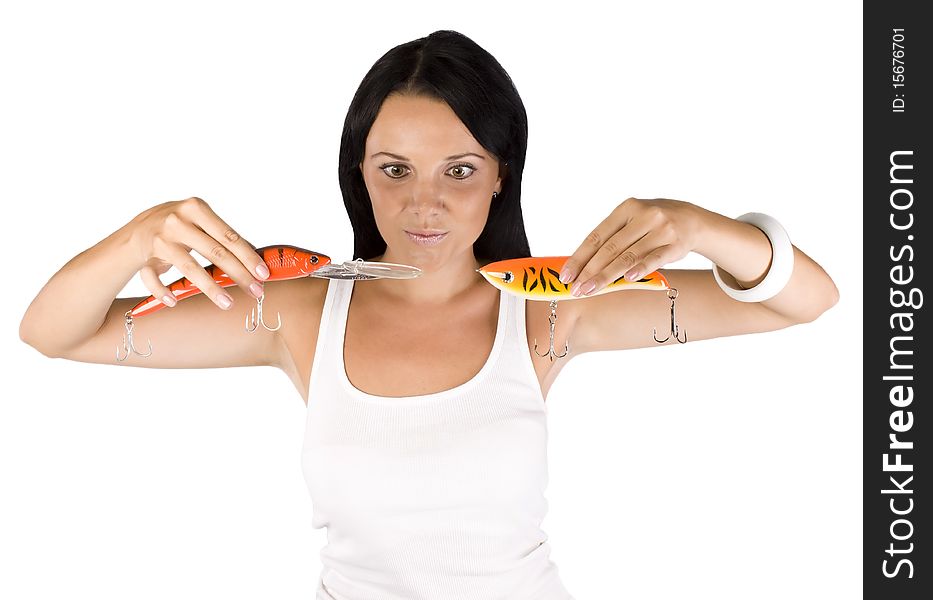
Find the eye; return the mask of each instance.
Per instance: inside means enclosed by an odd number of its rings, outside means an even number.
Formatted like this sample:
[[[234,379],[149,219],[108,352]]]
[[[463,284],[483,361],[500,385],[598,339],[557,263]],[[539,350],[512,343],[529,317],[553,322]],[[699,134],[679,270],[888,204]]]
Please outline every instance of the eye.
[[[448,169],[448,173],[451,173],[454,178],[458,180],[464,180],[472,176],[476,169],[472,164],[465,163],[455,165]],[[407,167],[397,164],[384,164],[379,167],[390,179],[402,179],[406,174]]]
[[[395,164],[386,164],[379,167],[386,175],[393,179],[399,179],[404,176],[404,172],[400,172],[407,168],[401,165]]]
[[[447,172],[454,172],[454,178],[461,180],[469,178],[476,170],[474,166],[466,163],[463,163],[452,166]],[[464,174],[464,170],[469,171]]]

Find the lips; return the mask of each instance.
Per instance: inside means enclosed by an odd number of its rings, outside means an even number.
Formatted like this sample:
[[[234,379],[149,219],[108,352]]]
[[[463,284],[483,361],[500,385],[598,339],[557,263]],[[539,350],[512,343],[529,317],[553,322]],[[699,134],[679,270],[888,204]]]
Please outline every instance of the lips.
[[[406,230],[406,232],[416,235],[425,236],[434,236],[443,234],[448,232],[441,230],[421,230],[418,229],[414,230]]]
[[[421,246],[428,247],[435,246],[441,243],[447,236],[449,232],[444,232],[426,235],[406,230],[406,234],[412,242]],[[416,230],[420,232],[431,230]]]

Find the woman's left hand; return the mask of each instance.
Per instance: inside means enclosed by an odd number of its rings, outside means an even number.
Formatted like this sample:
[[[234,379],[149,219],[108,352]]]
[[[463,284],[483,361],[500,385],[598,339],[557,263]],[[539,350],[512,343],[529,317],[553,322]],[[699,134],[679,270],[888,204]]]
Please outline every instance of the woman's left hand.
[[[636,280],[668,263],[681,259],[694,249],[701,221],[700,208],[690,203],[671,199],[646,199],[628,198],[620,204],[595,228],[567,261],[560,275],[560,282],[576,281],[570,290],[574,296],[587,295],[599,290],[623,275],[629,280]]]

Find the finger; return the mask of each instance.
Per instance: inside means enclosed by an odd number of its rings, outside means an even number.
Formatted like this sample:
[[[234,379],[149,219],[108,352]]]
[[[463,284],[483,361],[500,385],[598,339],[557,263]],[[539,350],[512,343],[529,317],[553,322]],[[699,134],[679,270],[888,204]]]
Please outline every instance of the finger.
[[[687,253],[680,244],[668,244],[659,247],[649,253],[637,264],[630,269],[625,274],[625,278],[631,281],[637,281],[649,273],[656,271],[665,265],[681,259],[687,255]]]
[[[241,238],[218,217],[205,205],[198,209],[199,213],[191,216],[191,222],[182,221],[180,231],[176,236],[178,241],[195,250],[216,266],[247,294],[257,298],[263,295],[263,278],[255,275],[255,267],[247,267],[241,259],[226,245],[212,236],[199,225],[203,224],[210,229],[223,231],[231,239],[236,237],[237,241],[234,247],[245,245],[248,261],[252,261],[251,256],[259,257],[258,263],[267,268],[255,250],[245,239]],[[210,282],[216,284],[209,275]],[[192,279],[196,286],[201,287]],[[268,270],[264,275],[268,277]],[[221,288],[226,286],[216,285]]]
[[[562,283],[568,283],[572,281],[585,281],[581,276],[585,267],[606,241],[627,224],[626,211],[621,210],[622,205],[618,206],[590,233],[567,260],[564,265],[559,278]],[[590,275],[596,271],[592,269]]]
[[[638,263],[626,271],[624,275],[627,280],[632,281],[636,281],[645,275],[654,271],[660,268],[664,265],[683,257],[683,255],[678,253],[676,246],[672,245],[665,245],[657,248],[650,252]]]
[[[167,306],[171,307],[176,305],[177,301],[174,295],[168,287],[162,283],[154,268],[150,265],[146,265],[140,269],[139,274],[142,281],[145,286],[155,298],[160,299]]]
[[[214,263],[223,267],[226,273],[239,283],[249,277],[258,277],[261,281],[269,277],[268,269],[263,260],[252,245],[220,217],[212,209],[205,201],[197,199],[196,204],[199,214],[195,219],[195,224],[214,240],[218,241],[219,245],[208,250],[211,255],[203,255]],[[243,266],[242,270],[235,267],[230,259],[228,252],[232,254]]]
[[[641,256],[636,252],[645,245],[639,242],[651,234],[650,229],[640,221],[636,220],[626,225],[609,239],[596,253],[582,269],[576,283],[570,293],[592,287],[590,293],[606,285],[640,260]],[[588,285],[592,283],[595,287]]]
[[[646,255],[653,254],[662,242],[661,237],[657,232],[649,232],[628,247],[605,267],[589,279],[580,279],[579,286],[570,291],[576,296],[583,295],[589,296],[601,290],[640,263]]]
[[[197,227],[184,222],[180,237],[180,243],[165,243],[163,248],[158,248],[159,256],[164,257],[177,267],[190,282],[222,309],[229,309],[234,301],[213,278],[205,268],[201,266],[187,250],[186,246],[195,250],[207,258],[220,244]],[[228,250],[226,257],[220,261],[214,263],[238,285],[242,287],[249,294],[257,298],[261,293],[261,288],[258,294],[248,289],[253,282],[261,287],[262,283],[254,279],[245,268]]]
[[[172,265],[162,260],[157,257],[151,257],[145,264],[144,266],[148,266],[158,277],[171,269]]]
[[[636,281],[666,264],[683,258],[689,251],[688,246],[678,237],[672,234],[669,227],[654,230],[632,247],[632,251],[638,258],[635,264],[626,266],[622,274],[628,281]]]

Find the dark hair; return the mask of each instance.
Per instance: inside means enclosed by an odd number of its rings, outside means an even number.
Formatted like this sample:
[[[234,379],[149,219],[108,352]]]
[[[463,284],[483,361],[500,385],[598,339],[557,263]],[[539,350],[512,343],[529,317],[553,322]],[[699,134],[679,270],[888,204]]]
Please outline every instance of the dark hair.
[[[344,202],[354,233],[354,258],[370,259],[385,252],[387,244],[377,229],[370,198],[359,167],[363,159],[366,139],[385,98],[393,93],[429,97],[446,102],[480,144],[500,161],[501,191],[491,203],[486,226],[474,244],[474,255],[479,259],[494,261],[531,255],[520,206],[521,181],[527,146],[527,115],[520,97],[510,77],[494,57],[469,38],[455,31],[441,30],[389,50],[371,68],[363,79],[350,104],[342,132],[339,156],[338,178]]]

